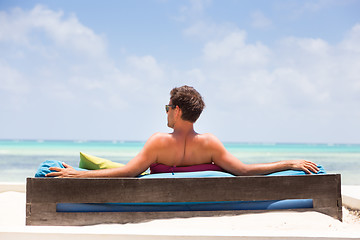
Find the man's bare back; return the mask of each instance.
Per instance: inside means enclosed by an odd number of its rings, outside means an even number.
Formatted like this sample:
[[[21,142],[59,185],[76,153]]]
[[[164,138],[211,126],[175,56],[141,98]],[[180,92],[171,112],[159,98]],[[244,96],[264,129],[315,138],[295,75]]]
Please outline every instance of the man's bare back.
[[[212,163],[212,152],[210,146],[211,146],[212,136],[209,134],[198,134],[194,132],[184,136],[172,133],[159,133],[154,135],[153,138],[156,143],[153,143],[159,146],[157,153],[156,159],[155,163],[159,163],[164,164],[170,166],[188,166],[192,165],[201,164]]]

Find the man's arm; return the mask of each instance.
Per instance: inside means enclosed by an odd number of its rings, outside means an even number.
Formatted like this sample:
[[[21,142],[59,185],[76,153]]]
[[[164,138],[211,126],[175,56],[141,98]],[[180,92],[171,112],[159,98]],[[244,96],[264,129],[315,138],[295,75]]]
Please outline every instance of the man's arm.
[[[153,163],[157,160],[157,151],[162,137],[161,134],[155,134],[151,136],[145,144],[142,150],[131,160],[123,167],[108,169],[93,170],[85,171],[78,171],[66,164],[63,164],[65,168],[51,167],[50,170],[57,171],[45,175],[48,177],[73,178],[91,178],[114,177],[134,177],[139,175],[143,172]]]
[[[269,163],[247,164],[243,163],[229,152],[226,149],[223,145],[215,136],[211,135],[210,146],[212,153],[212,159],[215,164],[221,167],[227,171],[235,175],[258,175],[267,174],[280,171],[287,170],[302,170],[309,174],[312,172],[317,173],[319,170],[314,162],[303,160],[288,160],[276,162]]]

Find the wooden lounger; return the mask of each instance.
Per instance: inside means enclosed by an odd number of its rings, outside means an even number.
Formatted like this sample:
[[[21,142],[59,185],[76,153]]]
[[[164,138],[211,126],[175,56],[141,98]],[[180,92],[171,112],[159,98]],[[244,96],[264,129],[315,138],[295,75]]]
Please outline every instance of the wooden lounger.
[[[26,225],[86,225],[106,223],[127,223],[158,219],[213,216],[234,215],[245,213],[262,212],[267,210],[242,210],[214,211],[210,210],[194,211],[113,212],[109,211],[91,212],[60,212],[57,208],[58,204],[69,203],[132,203],[136,204],[145,203],[158,203],[211,202],[275,200],[290,199],[312,199],[313,208],[301,209],[293,209],[297,211],[315,211],[323,213],[342,221],[341,182],[340,174],[325,174],[323,175],[280,176],[222,177],[200,178],[179,178],[175,179],[169,178],[159,179],[124,178],[72,179],[50,178],[27,178],[26,194]]]

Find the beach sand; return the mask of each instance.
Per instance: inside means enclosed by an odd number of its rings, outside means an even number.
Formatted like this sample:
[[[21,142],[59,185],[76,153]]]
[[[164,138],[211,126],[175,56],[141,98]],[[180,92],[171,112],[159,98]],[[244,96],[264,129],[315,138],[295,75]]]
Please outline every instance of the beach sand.
[[[63,227],[25,226],[25,205],[26,195],[20,188],[19,191],[0,191],[0,240],[11,239],[63,239],[67,238],[72,239],[99,239],[100,235],[102,240],[109,239],[167,239],[171,238],[182,239],[289,239],[314,239],[318,237],[325,239],[360,239],[360,228],[359,211],[351,210],[343,208],[343,222],[341,222],[321,213],[313,212],[273,211],[266,213],[250,214],[246,214],[235,216],[158,220],[134,224],[112,224],[76,227]]]

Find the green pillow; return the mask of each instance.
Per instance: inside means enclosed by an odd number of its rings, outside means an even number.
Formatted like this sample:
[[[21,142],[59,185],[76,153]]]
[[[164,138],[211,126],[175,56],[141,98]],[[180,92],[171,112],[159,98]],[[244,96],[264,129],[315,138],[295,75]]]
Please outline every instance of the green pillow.
[[[80,152],[80,158],[79,167],[82,168],[90,170],[106,169],[111,168],[115,168],[124,166],[124,164],[113,162],[109,160],[101,158],[87,154]]]
[[[116,168],[125,166],[125,164],[118,163],[102,158],[101,158],[80,152],[80,157],[79,168],[81,168],[89,170],[94,170],[103,169]],[[145,172],[140,175],[144,175],[149,174]]]

